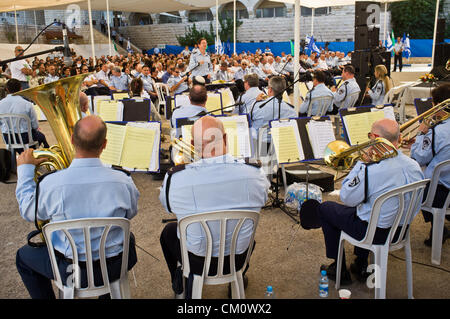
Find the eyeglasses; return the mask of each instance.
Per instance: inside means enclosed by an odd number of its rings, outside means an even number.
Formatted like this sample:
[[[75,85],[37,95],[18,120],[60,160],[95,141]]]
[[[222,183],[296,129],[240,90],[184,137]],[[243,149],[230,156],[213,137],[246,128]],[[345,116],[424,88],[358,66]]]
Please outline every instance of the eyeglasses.
[[[371,137],[376,138],[381,137],[377,134],[376,134],[369,132],[368,134],[368,138],[371,139],[373,138]]]

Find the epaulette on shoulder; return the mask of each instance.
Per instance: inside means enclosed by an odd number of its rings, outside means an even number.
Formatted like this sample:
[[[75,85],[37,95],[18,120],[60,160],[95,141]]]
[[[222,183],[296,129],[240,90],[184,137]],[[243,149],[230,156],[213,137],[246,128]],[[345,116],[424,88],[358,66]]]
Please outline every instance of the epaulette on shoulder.
[[[168,169],[167,173],[168,175],[172,175],[176,173],[185,169],[186,164],[179,164],[181,165],[172,166],[172,167]]]
[[[112,169],[123,172],[124,173],[128,176],[131,176],[131,173],[127,170],[123,169],[122,167],[116,166],[115,167],[113,164]]]
[[[260,161],[258,160],[251,159],[247,158],[245,158],[245,164],[248,165],[258,168],[261,168],[262,165]]]

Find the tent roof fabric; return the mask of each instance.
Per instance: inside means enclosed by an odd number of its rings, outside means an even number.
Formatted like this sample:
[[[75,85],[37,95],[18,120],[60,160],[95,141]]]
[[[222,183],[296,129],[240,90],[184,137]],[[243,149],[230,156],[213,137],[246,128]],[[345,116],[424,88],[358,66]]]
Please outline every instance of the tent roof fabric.
[[[355,5],[355,2],[359,2],[361,1],[351,0],[332,0],[334,1],[326,0],[300,0],[300,5],[304,7],[313,8],[329,7],[342,6],[348,6]],[[369,0],[375,2],[386,3],[402,1],[407,1],[405,0]],[[272,0],[270,1],[286,3],[295,4],[296,0]]]
[[[216,0],[166,0],[162,1],[152,0],[109,0],[109,10],[113,11],[151,13],[157,13],[182,10],[191,10],[205,8],[210,8],[216,6]],[[83,10],[88,10],[88,5],[87,0],[54,0],[50,1],[46,0],[2,0],[0,3],[0,12],[4,12],[40,9],[64,9],[71,4],[76,4]],[[106,11],[106,0],[91,0],[91,6],[92,10]],[[218,0],[218,5],[230,2],[233,0]]]

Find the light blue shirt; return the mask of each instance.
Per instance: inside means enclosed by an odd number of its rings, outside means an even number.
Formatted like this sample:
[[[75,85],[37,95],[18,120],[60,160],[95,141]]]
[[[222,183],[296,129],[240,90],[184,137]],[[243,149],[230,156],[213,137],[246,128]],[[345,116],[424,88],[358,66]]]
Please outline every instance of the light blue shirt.
[[[235,72],[234,77],[235,80],[243,80],[245,75],[246,75],[251,73],[249,69],[249,68],[242,69],[242,67]]]
[[[317,115],[319,110],[318,111],[319,103],[317,102],[311,102],[311,100],[315,98],[328,96],[331,97],[330,103],[327,109],[327,112],[331,112],[333,109],[333,94],[331,90],[327,88],[325,84],[324,83],[320,83],[309,91],[304,101],[301,105],[299,111],[299,113],[307,113],[308,111],[309,106],[311,105],[311,115],[313,116]]]
[[[339,87],[337,91],[333,93],[334,99],[334,104],[340,109],[345,109],[351,106],[352,99],[350,97],[353,93],[360,92],[361,90],[355,78],[352,78],[347,80]]]
[[[48,220],[52,222],[82,218],[105,217],[119,217],[131,219],[137,214],[137,205],[139,193],[131,178],[124,173],[104,166],[99,158],[86,158],[82,159],[74,159],[69,167],[52,174],[44,178],[39,187],[38,220]],[[33,179],[35,166],[30,164],[18,165],[18,180],[16,190],[16,195],[21,216],[28,221],[33,222],[35,218],[35,191],[36,185]],[[123,241],[123,233],[118,229],[111,229],[106,245],[106,254],[107,258],[118,255],[122,251]],[[68,258],[72,258],[71,248],[62,232],[56,232],[52,239],[55,249],[62,253]],[[94,260],[99,258],[98,252],[101,234],[101,230],[92,229],[91,233],[93,256]],[[82,231],[74,231],[72,234],[79,250],[80,260],[85,260],[85,251]]]
[[[53,76],[49,74],[48,73],[47,77],[44,78],[44,82],[45,84],[53,82],[59,80],[59,77],[56,75]]]
[[[433,156],[432,146],[433,142],[433,134],[432,129],[429,129],[427,133],[422,135],[418,135],[415,142],[411,148],[411,157],[417,161],[422,166],[426,166],[425,173],[425,178],[431,178],[436,165],[446,160],[450,159],[450,119],[447,119],[434,127],[435,132],[434,139],[434,144],[435,156]],[[439,183],[450,189],[450,169],[445,169],[440,176]]]
[[[196,118],[198,114],[200,114],[202,111],[206,113],[207,112],[206,108],[201,106],[189,104],[190,105],[183,105],[179,107],[175,108],[172,114],[171,121],[172,128],[176,128],[176,121],[177,119],[186,118]],[[176,138],[181,136],[181,128],[177,128]]]
[[[368,91],[368,93],[372,101],[373,106],[374,105],[383,105],[384,99],[386,92],[384,81],[380,80],[378,80],[372,88],[372,89]]]
[[[262,169],[245,164],[243,160],[238,160],[228,154],[221,156],[202,159],[186,166],[184,170],[174,173],[171,178],[169,193],[169,204],[172,212],[176,214],[178,220],[184,217],[205,212],[225,210],[249,210],[258,211],[266,204],[268,189],[270,185]],[[187,228],[187,246],[189,251],[199,256],[205,256],[205,235],[202,228],[199,224],[194,224]],[[241,254],[248,248],[253,226],[249,219],[243,225],[238,236],[237,254]],[[213,248],[212,256],[218,256],[219,245],[218,241],[220,229],[212,226]],[[166,193],[168,175],[166,174],[160,193],[159,200],[168,212]],[[231,237],[236,221],[232,220],[227,223],[227,242],[231,242]],[[230,247],[226,244],[225,255],[230,255]]]
[[[39,125],[35,111],[32,103],[26,100],[20,96],[14,96],[10,94],[0,101],[0,114],[20,114],[25,115],[29,117],[31,122],[31,126],[33,129],[37,129]],[[20,133],[24,133],[28,131],[28,127],[25,121],[20,121]],[[8,133],[8,128],[7,124],[2,122],[1,125],[2,133]],[[19,133],[18,129],[16,126],[14,129],[15,133]]]
[[[123,73],[122,72],[120,76],[111,76],[110,84],[115,88],[120,91],[125,91],[129,90],[128,83],[129,85],[129,79],[127,75]]]
[[[175,77],[173,75],[168,79],[167,84],[168,85],[170,89],[171,88],[176,85],[176,84],[182,80],[182,77],[180,76]],[[187,81],[185,81],[179,85],[177,89],[173,92],[173,95],[186,91],[189,87],[188,86]]]
[[[250,115],[252,130],[252,135],[254,139],[257,139],[259,129],[265,125],[268,125],[270,121],[278,119],[296,118],[298,115],[294,108],[290,105],[283,101],[281,103],[281,109],[279,102],[277,98],[276,98],[266,104],[260,109],[260,105],[267,102],[267,100],[259,101],[254,103],[251,110]],[[271,139],[266,135],[262,139],[267,142]],[[278,116],[280,111],[280,117]]]
[[[139,74],[137,77],[142,79],[144,87],[144,91],[145,90],[148,92],[153,92],[155,91],[153,85],[153,78],[149,75],[147,75]]]
[[[237,105],[233,113],[238,114],[236,113],[243,114],[249,114],[251,110],[251,108],[255,102],[256,98],[259,94],[264,93],[257,87],[251,87],[240,97],[239,102],[245,103],[242,105]]]
[[[368,166],[368,183],[367,200],[364,204],[365,192],[365,165],[359,160],[343,181],[340,193],[340,198],[344,205],[352,207],[357,207],[357,215],[361,220],[369,222],[372,208],[377,197],[386,192],[395,188],[403,186],[407,184],[423,180],[424,176],[417,162],[397,150],[398,154],[396,157],[383,160],[376,164],[372,164]],[[381,208],[380,216],[376,227],[387,228],[391,227],[395,219],[398,206],[398,199],[394,198],[385,202]],[[405,207],[409,206],[409,200],[405,200]],[[420,209],[420,204],[418,209],[413,216],[417,214]]]
[[[205,55],[201,54],[200,50],[195,52],[193,51],[190,57],[190,61],[189,63],[188,70],[193,70],[190,76],[191,78],[197,76],[206,76],[213,73],[213,67],[210,58],[209,54],[205,52]],[[200,61],[204,61],[204,63],[200,65],[199,63]]]
[[[226,82],[230,82],[232,79],[233,78],[228,71],[224,71],[220,70],[216,72],[214,76],[214,80],[221,80]]]
[[[257,74],[259,79],[263,80],[267,78],[269,76],[262,70],[261,65],[262,64],[258,64],[258,66],[254,65],[251,69],[251,73]]]

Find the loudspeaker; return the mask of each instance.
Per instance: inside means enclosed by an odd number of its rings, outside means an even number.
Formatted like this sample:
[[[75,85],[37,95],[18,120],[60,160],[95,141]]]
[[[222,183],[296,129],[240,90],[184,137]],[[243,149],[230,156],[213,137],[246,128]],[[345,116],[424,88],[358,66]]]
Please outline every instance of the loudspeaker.
[[[387,74],[390,78],[390,73],[391,73],[390,69],[391,65],[391,52],[381,52],[378,50],[372,50],[371,59],[371,63],[373,67],[373,68],[378,65],[383,64],[386,68],[388,72]]]
[[[355,27],[360,26],[367,26],[368,22],[368,19],[371,14],[374,14],[371,12],[367,12],[367,10],[368,6],[373,4],[378,5],[380,5],[379,4],[375,2],[365,1],[356,1],[355,4]]]
[[[351,63],[352,65],[355,69],[355,77],[358,76],[367,77],[365,76],[370,76],[371,64],[370,57],[371,55],[369,51],[354,51],[352,54],[352,59]]]
[[[435,67],[440,66],[445,66],[447,61],[450,57],[450,43],[441,43],[435,45],[435,53],[433,66]]]
[[[378,47],[379,43],[379,40],[380,28],[376,27],[369,27],[369,32],[368,30],[369,36],[369,47],[372,48]]]
[[[369,28],[366,26],[356,26],[355,29],[355,42],[354,47],[355,51],[360,50],[365,50],[370,49],[369,36]]]
[[[437,26],[436,39],[436,43],[439,44],[444,42],[445,40],[446,23],[445,18],[441,18],[437,20]]]

